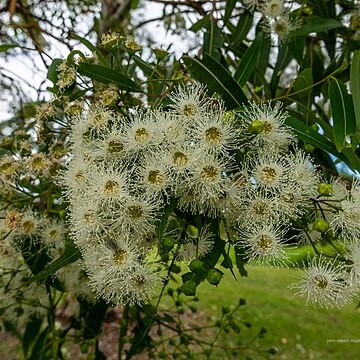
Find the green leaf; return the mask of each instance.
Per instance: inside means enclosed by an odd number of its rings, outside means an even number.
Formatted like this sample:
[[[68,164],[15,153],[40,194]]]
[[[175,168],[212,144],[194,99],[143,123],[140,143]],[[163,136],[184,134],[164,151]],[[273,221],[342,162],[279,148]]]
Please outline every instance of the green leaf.
[[[34,317],[30,317],[25,329],[24,334],[22,338],[22,345],[23,349],[24,357],[27,358],[30,351],[32,345],[35,341],[36,337],[37,337],[41,327],[42,322],[41,318]]]
[[[36,281],[39,281],[45,279],[54,274],[60,269],[65,266],[78,260],[81,256],[80,252],[73,244],[69,244],[66,248],[64,254],[46,266],[44,269],[28,280],[29,283]]]
[[[355,133],[356,122],[354,109],[351,97],[348,93],[344,84],[335,78],[334,77],[330,84],[329,89],[330,104],[331,104],[333,122],[334,138],[335,145],[338,151],[341,152],[345,145],[345,140],[347,135],[351,135]]]
[[[257,62],[258,57],[261,52],[264,37],[261,31],[256,37],[250,47],[245,52],[235,73],[234,78],[240,85],[240,86],[244,86],[252,74],[255,69]]]
[[[289,47],[286,43],[285,45],[280,47],[276,63],[274,69],[270,84],[270,88],[272,93],[273,98],[275,96],[276,90],[278,86],[279,80],[282,73],[285,68],[293,58]]]
[[[80,36],[75,33],[71,33],[70,35],[72,39],[73,38],[78,40],[84,45],[91,51],[94,53],[96,53],[97,57],[99,60],[103,65],[107,65],[108,63],[107,59],[103,56],[103,55],[91,42],[84,38]]]
[[[356,50],[354,53],[350,69],[350,80],[352,96],[353,103],[355,112],[356,124],[356,133],[359,140],[360,138],[360,50]]]
[[[311,94],[312,90],[313,81],[312,70],[311,68],[306,68],[298,74],[298,75],[294,82],[292,87],[294,92],[296,92],[301,91],[300,93],[296,94],[297,99],[298,98],[302,98]],[[300,91],[304,89],[308,90]]]
[[[194,32],[195,33],[202,29],[203,28],[208,24],[210,20],[209,16],[205,16],[191,26],[189,30]]]
[[[177,199],[173,198],[171,198],[170,203],[169,203],[165,206],[163,214],[161,218],[158,222],[156,226],[156,235],[159,242],[161,242],[165,231],[167,227],[170,214],[172,213],[175,208],[177,203]]]
[[[185,54],[182,59],[188,67],[193,77],[202,83],[207,85],[209,91],[215,93],[215,92],[221,94],[224,100],[226,106],[229,110],[241,106],[241,104],[247,102],[247,98],[239,85],[224,66],[206,53],[204,57],[201,61],[198,57],[192,58]]]
[[[240,45],[246,37],[251,28],[253,24],[253,15],[248,11],[243,11],[245,12],[240,15],[238,23],[235,29],[232,34],[230,41],[231,45]]]
[[[344,26],[342,23],[335,19],[330,18],[326,18],[314,17],[311,22],[308,23],[303,26],[298,30],[295,31],[289,34],[289,37],[295,37],[300,36],[307,35],[310,33],[317,33],[326,32],[333,29],[339,28]]]
[[[47,350],[49,350],[51,345],[51,341],[50,340],[49,335],[51,331],[49,326],[47,326],[40,334],[37,338],[33,348],[32,351],[31,356],[26,359],[31,360],[42,360],[49,359],[49,358],[46,354]]]
[[[155,68],[140,58],[139,56],[135,55],[134,54],[133,58],[135,62],[138,66],[148,78],[149,79],[153,78],[158,79],[160,79],[160,77],[157,73]]]
[[[126,76],[117,71],[101,65],[92,64],[84,63],[80,63],[78,67],[78,72],[82,75],[89,77],[93,80],[98,81],[105,84],[111,83],[115,83],[120,89],[132,92],[142,92],[142,91],[135,82]]]
[[[65,60],[57,58],[53,60],[48,69],[47,74],[47,79],[48,79],[53,82],[53,83],[55,87],[58,80],[58,74],[57,67]]]
[[[245,264],[245,262],[243,256],[244,254],[239,253],[237,252],[239,251],[235,250],[236,261],[236,265],[239,271],[241,277],[247,277],[247,271],[244,266]]]
[[[225,13],[223,19],[224,24],[226,24],[229,20],[232,12],[235,7],[237,0],[227,0],[226,3],[225,9]]]
[[[211,56],[219,60],[221,55],[218,49],[222,47],[224,41],[222,37],[222,32],[220,28],[218,27],[217,22],[213,19],[211,19],[209,23],[206,26],[206,31],[204,35],[203,53],[207,53]]]
[[[353,169],[353,167],[350,162],[344,154],[338,152],[336,148],[332,142],[322,135],[293,116],[290,115],[285,121],[286,125],[290,126],[297,137],[304,142],[312,145],[333,155],[339,159],[344,162]]]
[[[5,52],[9,50],[10,49],[14,48],[19,47],[19,45],[13,44],[1,44],[0,47],[0,53],[3,52]]]

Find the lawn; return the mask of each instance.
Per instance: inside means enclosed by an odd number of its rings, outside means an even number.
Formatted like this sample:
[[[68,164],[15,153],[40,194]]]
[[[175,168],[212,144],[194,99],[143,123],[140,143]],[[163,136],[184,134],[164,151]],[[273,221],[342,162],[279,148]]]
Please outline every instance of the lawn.
[[[279,350],[273,358],[280,359],[328,359],[335,360],[358,359],[360,351],[360,312],[356,307],[356,302],[341,309],[324,309],[310,305],[306,306],[303,299],[294,297],[294,291],[287,289],[301,274],[301,270],[282,268],[271,268],[256,266],[248,266],[248,278],[243,277],[236,280],[227,272],[217,289],[206,283],[200,285],[197,294],[201,300],[201,308],[209,317],[224,305],[236,305],[240,297],[246,299],[246,306],[242,307],[240,313],[243,319],[252,323],[252,327],[238,334],[226,336],[225,341],[230,343],[253,340],[263,326],[267,331],[261,340],[256,340],[253,346],[259,350],[273,346]],[[254,356],[254,359],[263,358],[260,354]]]

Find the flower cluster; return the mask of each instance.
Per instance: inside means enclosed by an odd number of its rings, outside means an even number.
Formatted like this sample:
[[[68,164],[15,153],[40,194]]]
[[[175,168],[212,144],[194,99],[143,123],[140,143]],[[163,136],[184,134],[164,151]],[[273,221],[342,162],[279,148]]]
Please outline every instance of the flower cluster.
[[[263,1],[249,0],[244,0],[245,6],[251,10],[257,10],[262,13],[263,17],[263,22],[262,26],[265,33],[273,34],[277,36],[279,43],[286,41],[288,34],[293,31],[298,29],[302,24],[300,20],[295,18],[291,11],[292,6],[294,2],[287,0],[267,0]]]
[[[71,127],[70,156],[66,171],[61,174],[60,181],[65,187],[65,193],[69,202],[69,219],[74,242],[81,250],[90,286],[97,295],[112,303],[142,303],[150,297],[161,282],[161,277],[151,264],[157,244],[157,226],[166,207],[173,203],[175,212],[208,219],[215,218],[224,222],[229,229],[236,229],[240,240],[232,240],[248,259],[266,263],[281,263],[286,260],[285,239],[291,224],[308,212],[312,205],[311,199],[317,195],[319,176],[309,157],[295,146],[291,132],[284,124],[287,116],[278,103],[273,107],[268,103],[252,104],[239,114],[227,113],[219,100],[205,96],[205,89],[201,86],[180,87],[171,94],[168,109],[130,110],[127,118],[119,116],[105,107],[91,107],[84,115],[74,116]],[[171,236],[177,244],[177,258],[187,260],[205,257],[213,249],[214,235],[204,221],[203,227],[191,232],[176,231]]]

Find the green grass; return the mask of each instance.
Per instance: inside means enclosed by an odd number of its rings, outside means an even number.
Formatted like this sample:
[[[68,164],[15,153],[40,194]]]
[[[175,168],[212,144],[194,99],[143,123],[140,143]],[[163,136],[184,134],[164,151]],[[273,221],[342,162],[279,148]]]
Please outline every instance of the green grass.
[[[306,306],[303,298],[294,298],[294,292],[287,287],[294,283],[301,274],[301,270],[281,268],[270,268],[255,266],[248,266],[248,277],[235,280],[228,271],[217,288],[207,283],[200,284],[197,294],[200,299],[199,308],[209,316],[220,311],[222,306],[236,305],[241,297],[246,299],[246,305],[240,309],[242,320],[252,322],[252,327],[237,334],[232,334],[223,339],[230,344],[254,339],[262,326],[267,330],[263,339],[255,341],[252,345],[259,350],[275,346],[278,350],[275,359],[326,359],[335,360],[358,359],[360,351],[360,311],[356,309],[356,302],[341,309],[324,309],[310,305]],[[352,343],[328,342],[340,339],[359,340],[359,343]],[[253,359],[262,358],[259,354]]]

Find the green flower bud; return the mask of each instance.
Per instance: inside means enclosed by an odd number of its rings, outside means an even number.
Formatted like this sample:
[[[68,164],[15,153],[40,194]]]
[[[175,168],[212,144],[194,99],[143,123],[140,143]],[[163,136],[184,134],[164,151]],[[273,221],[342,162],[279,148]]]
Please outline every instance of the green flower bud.
[[[189,265],[190,270],[194,273],[205,269],[203,267],[203,262],[197,259],[196,259],[192,261],[191,262]]]
[[[315,147],[313,145],[309,144],[305,144],[304,149],[306,153],[312,153],[314,151]]]
[[[157,60],[160,61],[168,56],[170,54],[167,51],[161,48],[154,48],[153,51],[155,54]]]
[[[248,130],[252,133],[259,134],[263,132],[264,130],[264,122],[262,120],[258,119],[252,121],[251,125],[250,125]]]
[[[220,270],[216,269],[210,269],[208,273],[206,278],[208,282],[212,285],[213,285],[217,286],[220,282],[223,276],[223,274]]]
[[[81,343],[80,349],[81,353],[87,353],[89,348],[88,344],[84,343],[82,345]]]
[[[333,188],[332,190],[332,185],[325,183],[320,183],[318,189],[318,191],[319,195],[326,196],[331,196],[332,194]]]
[[[330,223],[323,219],[316,219],[313,225],[313,229],[321,233],[323,233],[327,232],[330,228]]]
[[[175,244],[175,239],[174,239],[170,237],[166,237],[165,239],[164,237],[163,243],[164,244],[162,244],[165,249],[169,251],[172,250]]]
[[[194,296],[196,293],[196,284],[194,281],[190,280],[187,280],[180,288],[181,290],[185,296]]]

